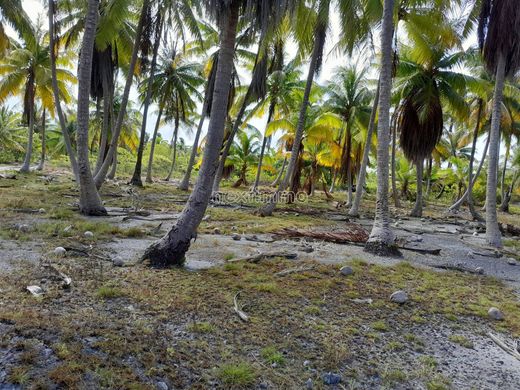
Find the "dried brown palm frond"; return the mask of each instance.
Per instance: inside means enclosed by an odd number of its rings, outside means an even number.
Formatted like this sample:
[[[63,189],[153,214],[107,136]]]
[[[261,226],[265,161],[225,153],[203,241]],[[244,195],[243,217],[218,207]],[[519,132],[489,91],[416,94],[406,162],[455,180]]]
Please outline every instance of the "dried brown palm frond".
[[[443,111],[438,93],[434,93],[427,101],[421,101],[413,90],[404,100],[399,110],[399,115],[400,145],[407,159],[415,163],[422,162],[426,157],[430,155],[441,138],[443,129]]]
[[[500,53],[505,57],[506,63],[505,75],[512,76],[520,69],[520,5],[518,0],[482,0],[481,11],[479,19],[478,33],[479,43],[481,49],[483,53],[483,58],[487,68],[490,73],[495,74]]]

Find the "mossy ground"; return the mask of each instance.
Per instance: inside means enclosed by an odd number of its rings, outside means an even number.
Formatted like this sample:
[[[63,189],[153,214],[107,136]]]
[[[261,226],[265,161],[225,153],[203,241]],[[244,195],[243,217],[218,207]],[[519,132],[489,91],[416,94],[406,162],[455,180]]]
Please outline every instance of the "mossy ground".
[[[346,388],[405,388],[450,389],[451,377],[438,367],[438,359],[425,336],[433,327],[443,324],[454,336],[445,335],[446,343],[469,346],[468,334],[481,336],[489,329],[520,337],[520,304],[514,292],[499,281],[487,277],[448,272],[439,273],[405,263],[390,267],[368,264],[361,259],[351,263],[355,273],[349,277],[341,276],[337,267],[315,264],[312,270],[278,277],[277,272],[295,266],[290,260],[274,259],[255,264],[240,262],[197,272],[180,269],[156,270],[141,266],[117,268],[100,259],[70,256],[59,258],[48,255],[40,266],[27,265],[0,276],[0,380],[30,388],[103,388],[152,389],[161,381],[174,388],[254,388],[262,384],[278,389],[301,389],[310,377],[320,389],[322,372],[340,372]],[[41,176],[31,174],[9,182],[9,188],[3,188],[0,203],[1,232],[3,239],[44,240],[46,250],[70,240],[88,245],[108,241],[113,235],[133,239],[150,231],[129,232],[112,223],[97,223],[78,215],[73,205],[78,195],[68,177],[59,177],[48,184]],[[216,226],[223,232],[238,230],[250,233],[275,231],[284,227],[327,226],[328,218],[298,213],[292,205],[269,219],[252,215],[253,204],[239,209],[214,207],[209,210],[211,218],[200,227],[202,231],[212,231]],[[176,201],[188,195],[167,184],[156,184],[138,190],[139,196],[130,195],[116,184],[103,186],[103,196],[111,207],[155,209],[164,212],[179,212],[183,204]],[[72,286],[66,290],[44,265],[49,262],[72,278]],[[402,306],[389,302],[390,293],[405,288],[411,301]],[[486,318],[489,306],[501,307],[505,314],[504,322],[492,322]],[[238,291],[240,305],[251,319],[244,323],[233,310],[233,298]],[[33,297],[24,288],[30,284],[40,284],[46,293],[41,297]],[[33,219],[30,232],[21,232],[12,228],[15,223]],[[329,210],[333,208],[324,201],[314,200],[307,210]],[[82,236],[84,230],[93,230],[95,239],[90,240]],[[356,303],[355,298],[372,298],[373,304]],[[71,232],[63,235],[63,227],[72,226]],[[45,213],[32,213],[44,207]]]

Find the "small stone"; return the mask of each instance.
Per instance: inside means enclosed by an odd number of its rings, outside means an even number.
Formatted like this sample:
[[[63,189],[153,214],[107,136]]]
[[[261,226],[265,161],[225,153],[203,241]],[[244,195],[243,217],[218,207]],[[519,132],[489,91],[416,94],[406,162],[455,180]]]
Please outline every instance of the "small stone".
[[[211,215],[209,214],[208,214],[204,216],[202,220],[203,221],[209,221],[211,219]]]
[[[504,315],[503,314],[498,308],[492,307],[488,310],[488,315],[491,319],[495,320],[500,321],[504,319]]]
[[[43,295],[43,290],[41,287],[34,285],[30,285],[32,286],[27,286],[26,288],[31,294],[35,296],[39,296]]]
[[[397,303],[402,304],[406,303],[408,300],[408,296],[406,292],[400,290],[395,292],[390,296],[390,300]]]
[[[216,234],[220,234],[221,232],[219,228],[214,228],[213,233]]]
[[[393,224],[393,227],[399,227],[400,223],[401,222],[397,221]]]
[[[311,246],[304,246],[301,248],[301,252],[302,251],[306,253],[312,253],[314,250],[315,249]]]
[[[422,222],[426,222],[426,219],[425,218],[421,218],[420,221]]]
[[[322,376],[323,382],[328,385],[335,385],[340,383],[341,381],[341,375],[329,372]]]
[[[93,238],[94,236],[93,232],[89,231],[85,231],[84,233],[84,237],[87,238]]]
[[[272,368],[277,368],[278,366],[279,365],[275,362],[274,361],[271,365]]]
[[[345,276],[348,276],[353,274],[354,272],[352,268],[348,266],[344,266],[340,268],[340,273]]]
[[[476,231],[472,234],[474,237],[478,237],[478,232]]]
[[[66,249],[62,247],[56,247],[54,250],[54,254],[58,256],[64,256],[66,252]]]
[[[169,389],[168,385],[164,382],[160,381],[162,382],[157,382],[157,389],[160,390],[167,390]]]
[[[117,256],[112,259],[113,266],[120,267],[122,267],[124,264],[124,262],[122,258],[123,257]]]
[[[507,261],[508,264],[512,266],[516,266],[517,265],[517,261],[513,258],[508,258]]]
[[[69,225],[63,229],[63,232],[67,233],[71,231],[73,227],[72,225]]]
[[[310,361],[309,360],[305,360],[303,363],[304,368],[305,367],[308,367],[310,365]]]
[[[299,213],[295,213],[295,216],[300,216],[300,214]]]
[[[476,267],[475,270],[476,273],[480,274],[484,274],[484,269],[481,267]]]
[[[236,241],[240,241],[241,239],[241,235],[237,234],[238,233],[233,233],[232,235],[232,239]]]
[[[238,227],[236,226],[232,226],[231,229],[233,231],[237,231],[238,229]]]
[[[44,214],[46,211],[44,208],[40,208],[38,211],[40,214]]]
[[[305,382],[306,390],[312,390],[313,388],[313,382],[311,378],[310,378]]]
[[[17,226],[18,230],[21,232],[25,233],[29,232],[30,229],[28,225],[26,224],[21,224]]]

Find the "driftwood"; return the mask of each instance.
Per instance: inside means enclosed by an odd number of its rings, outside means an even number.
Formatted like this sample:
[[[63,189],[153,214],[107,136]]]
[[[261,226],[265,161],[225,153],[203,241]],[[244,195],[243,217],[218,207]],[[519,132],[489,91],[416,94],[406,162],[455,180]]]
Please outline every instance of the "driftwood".
[[[244,236],[245,240],[255,242],[268,243],[272,243],[276,241],[276,239],[265,240],[263,239],[258,238],[256,235],[252,235],[248,236]]]
[[[278,277],[284,276],[295,273],[310,271],[314,269],[314,266],[310,266],[306,267],[300,267],[292,268],[280,271],[280,272],[275,273],[275,276],[280,276]]]
[[[282,230],[274,233],[282,236],[297,237],[305,237],[314,239],[343,244],[352,243],[365,243],[368,239],[369,236],[366,230],[359,225],[351,223],[348,223],[344,230],[336,232],[322,232],[285,228]]]
[[[401,249],[415,252],[424,254],[439,255],[441,251],[441,249],[439,248],[432,249],[422,248],[413,247],[403,246],[398,246],[399,249]]]
[[[246,322],[249,321],[249,317],[248,316],[245,312],[241,310],[238,304],[238,297],[240,293],[241,292],[237,292],[234,297],[233,301],[234,305],[234,311],[236,312],[240,319]]]
[[[0,178],[4,179],[8,179],[15,180],[17,179],[16,174],[0,174]]]
[[[285,252],[269,252],[267,253],[261,253],[254,255],[241,258],[233,259],[227,261],[230,262],[236,262],[245,261],[253,263],[257,263],[262,260],[272,258],[282,257],[288,259],[293,259],[297,258],[297,253]]]
[[[472,269],[465,266],[461,264],[440,264],[438,265],[432,265],[433,268],[456,271],[473,274],[483,274],[482,270],[478,269]]]
[[[513,347],[508,346],[502,339],[495,335],[490,332],[489,331],[488,335],[498,346],[506,352],[514,357],[518,360],[520,360],[520,346],[518,342],[515,343],[517,344]]]

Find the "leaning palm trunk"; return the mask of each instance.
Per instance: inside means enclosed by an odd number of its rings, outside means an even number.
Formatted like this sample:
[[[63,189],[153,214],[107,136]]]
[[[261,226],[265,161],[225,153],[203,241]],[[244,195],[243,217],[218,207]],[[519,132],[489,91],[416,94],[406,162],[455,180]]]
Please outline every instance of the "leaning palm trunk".
[[[382,53],[380,79],[379,113],[378,128],[377,163],[377,188],[375,218],[372,230],[369,238],[365,247],[366,252],[382,255],[399,254],[394,242],[395,237],[390,227],[390,220],[388,199],[389,163],[389,140],[390,120],[389,116],[392,84],[392,51],[393,17],[394,0],[385,0],[384,5],[383,20],[381,34],[381,49]]]
[[[45,162],[46,154],[46,136],[45,132],[46,128],[46,114],[45,109],[43,109],[42,120],[42,124],[41,122],[42,127],[41,134],[41,153],[40,162],[37,168],[38,172],[39,171],[43,170]]]
[[[55,34],[54,23],[55,7],[54,0],[49,0],[48,4],[49,4],[48,16],[49,20],[49,54],[51,73],[51,82],[55,106],[61,131],[63,136],[65,146],[70,162],[72,170],[77,182],[79,181],[78,172],[78,166],[75,152],[72,147],[72,143],[68,131],[66,124],[65,117],[62,110],[58,84],[57,79],[55,48]]]
[[[495,87],[493,100],[492,117],[490,131],[489,160],[487,181],[486,194],[486,240],[488,244],[497,247],[502,247],[501,234],[499,228],[497,216],[496,192],[497,190],[497,174],[500,132],[501,110],[504,83],[505,81],[505,71],[506,61],[503,54],[499,53],[496,71]]]
[[[506,141],[506,154],[505,152],[503,167],[501,175],[501,187],[500,185],[501,191],[501,201],[503,201],[505,197],[506,193],[506,183],[505,185],[506,178],[507,166],[507,162],[509,158],[511,142],[511,135],[509,135],[509,139],[507,140]]]
[[[152,183],[153,181],[152,176],[152,172],[154,156],[155,146],[159,128],[160,126],[160,121],[162,116],[164,104],[164,102],[161,102],[155,126],[154,131],[151,142],[151,146],[149,158],[148,162],[146,180],[145,178],[146,183]]]
[[[208,205],[212,192],[212,185],[217,167],[219,154],[224,134],[224,129],[227,112],[230,83],[233,66],[233,60],[239,9],[239,2],[233,2],[223,13],[221,21],[222,30],[218,64],[207,140],[201,167],[195,186],[182,213],[177,222],[165,236],[150,246],[143,255],[143,259],[149,259],[152,265],[161,266],[182,265],[185,259],[185,254],[189,248],[192,239],[196,238],[196,232]]]
[[[280,182],[283,176],[284,171],[287,163],[287,157],[284,157],[284,159],[282,165],[278,174],[276,178],[271,184],[272,188],[273,187],[277,186]]]
[[[77,126],[78,171],[80,188],[80,213],[88,215],[106,215],[106,211],[102,204],[101,199],[95,185],[92,175],[89,162],[89,150],[88,146],[89,140],[88,134],[89,116],[89,93],[94,43],[99,16],[98,12],[99,0],[89,0],[87,14],[85,21],[85,28],[79,61],[78,80]]]
[[[112,180],[114,179],[116,174],[118,162],[118,158],[117,149],[116,152],[114,155],[113,160],[111,165],[110,170],[107,175],[107,179]]]
[[[500,210],[504,212],[509,212],[509,205],[512,195],[514,187],[515,189],[516,182],[520,176],[520,172],[515,172],[513,176],[512,181],[506,193],[505,194],[500,206]]]
[[[254,183],[252,188],[251,191],[254,192],[257,190],[259,184],[261,172],[262,170],[263,159],[267,142],[268,137],[264,134],[258,163],[257,170]],[[269,110],[266,126],[266,130],[269,125],[271,121],[274,114],[275,104],[273,100],[270,105]]]
[[[26,92],[29,100],[28,115],[28,138],[25,156],[23,164],[21,168],[19,172],[26,173],[30,171],[30,165],[32,154],[33,145],[34,127],[34,97],[35,93],[34,80],[34,75],[32,72],[29,76],[28,84]]]
[[[410,215],[410,216],[415,217],[422,217],[423,201],[422,191],[423,183],[422,184],[423,178],[423,167],[424,161],[421,159],[416,165],[416,179],[417,183],[416,200],[415,205]]]
[[[186,172],[180,185],[179,184],[179,189],[184,190],[182,191],[187,191],[189,187],[189,183],[191,175],[197,154],[199,141],[203,126],[208,106],[209,100],[208,95],[207,97],[208,92],[206,90],[206,97],[205,95],[202,111],[197,130],[190,155]]]
[[[304,131],[306,114],[309,103],[309,99],[315,73],[316,73],[319,58],[323,48],[320,43],[320,39],[316,39],[310,63],[303,97],[296,130],[288,166],[287,171],[277,190],[268,203],[260,209],[260,214],[264,216],[271,216],[276,206],[277,199],[279,199],[281,192],[285,191],[290,182],[292,182],[292,177],[295,172],[300,153],[300,149]],[[325,32],[323,32],[323,42]]]
[[[175,122],[175,127],[171,146],[172,146],[173,150],[172,163],[170,167],[169,173],[165,179],[165,181],[169,181],[170,180],[173,173],[176,161],[177,140],[179,127],[179,121],[178,117],[176,117]],[[179,113],[176,114],[179,115]]]
[[[131,179],[130,184],[142,187],[142,181],[141,176],[143,155],[145,146],[146,130],[148,112],[151,100],[153,88],[153,79],[154,77],[161,37],[163,23],[161,18],[158,23],[153,50],[152,59],[150,67],[150,71],[144,103],[143,117],[141,126],[141,130],[136,162],[133,174]]]
[[[362,161],[358,175],[355,197],[351,208],[348,213],[349,216],[355,217],[359,217],[359,208],[363,193],[363,189],[365,184],[366,176],[373,133],[378,104],[380,83],[378,82],[370,117],[367,133],[367,137],[365,143],[365,147],[363,153]]]
[[[126,81],[115,126],[112,132],[112,140],[106,157],[94,179],[96,186],[98,189],[102,186],[110,166],[114,160],[114,156],[117,152],[117,148],[120,134],[126,112],[126,107],[128,103],[129,95],[134,76],[140,44],[140,38],[142,34],[144,22],[146,18],[147,11],[149,4],[149,0],[144,0],[142,6],[141,13],[136,31],[134,44]]]

